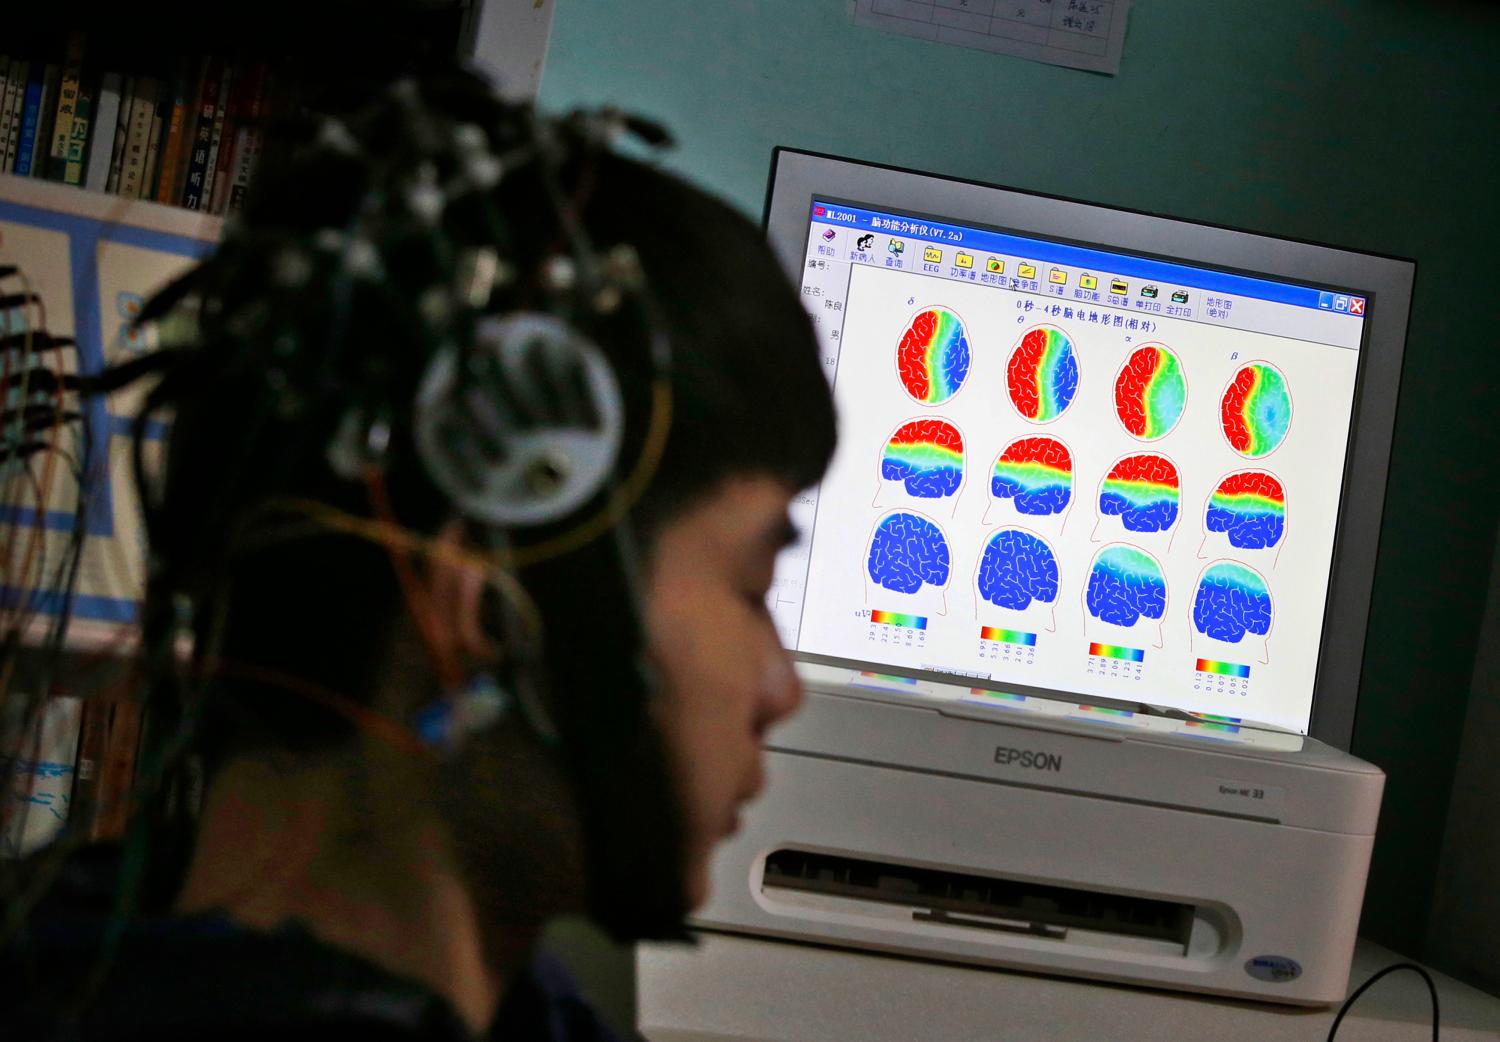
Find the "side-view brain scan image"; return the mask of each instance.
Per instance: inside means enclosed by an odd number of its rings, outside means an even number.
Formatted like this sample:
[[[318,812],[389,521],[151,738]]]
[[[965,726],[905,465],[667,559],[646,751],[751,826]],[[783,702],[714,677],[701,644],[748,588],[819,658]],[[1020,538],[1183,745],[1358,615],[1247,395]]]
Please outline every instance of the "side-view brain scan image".
[[[1218,484],[1211,495],[1205,515],[1206,531],[1224,534],[1231,546],[1238,549],[1255,550],[1275,547],[1284,536],[1286,520],[1285,492],[1282,483],[1272,475],[1262,471],[1247,471],[1229,475]]]
[[[1269,363],[1253,362],[1241,368],[1225,390],[1221,403],[1221,420],[1223,433],[1231,448],[1242,456],[1257,459],[1268,455],[1277,449],[1286,438],[1292,419],[1292,401],[1287,383],[1281,372]]]
[[[886,516],[878,523],[869,549],[867,569],[870,578],[883,588],[894,592],[907,594],[916,593],[925,585],[945,587],[950,579],[951,555],[946,536],[936,523],[916,513],[897,511]]]
[[[1164,456],[1153,454],[1139,454],[1125,457],[1115,464],[1101,486],[1099,509],[1101,516],[1118,516],[1123,526],[1130,532],[1160,532],[1168,530],[1178,519],[1180,507],[1179,475],[1176,466]]]
[[[994,533],[986,543],[976,577],[978,591],[985,600],[1001,608],[1023,611],[1035,601],[1051,604],[1056,601],[1059,589],[1059,569],[1053,549],[1041,538],[1023,530],[1008,528]]]
[[[1272,600],[1266,581],[1258,572],[1236,562],[1218,561],[1206,568],[1199,582],[1195,596],[1192,615],[1194,625],[1198,632],[1213,639],[1232,644],[1241,642],[1247,635],[1264,636],[1269,633],[1272,621]]]
[[[1051,515],[1060,513],[1067,508],[1072,496],[1073,460],[1068,448],[1054,437],[1037,436],[1018,439],[1006,447],[996,459],[991,480],[991,494],[998,499],[1011,499],[1017,513],[1029,515]]]
[[[1007,388],[1012,403],[1021,416],[1033,422],[1043,423],[1055,420],[1067,410],[1077,393],[1080,375],[1078,362],[1071,339],[1059,328],[1048,326],[1039,326],[1026,332],[1010,357],[1007,368]]]
[[[885,480],[902,482],[907,493],[914,497],[936,499],[952,496],[959,490],[963,480],[964,448],[962,436],[958,428],[948,421],[934,418],[916,420],[903,424],[886,443],[881,459],[881,477]]]
[[[1140,440],[1151,441],[1164,437],[1176,427],[1184,412],[1187,398],[1187,385],[1179,359],[1172,351],[1161,345],[1149,344],[1136,349],[1129,357],[1116,378],[1114,397],[1117,416],[1127,432]]]
[[[917,313],[902,336],[897,352],[897,368],[902,383],[908,394],[920,404],[941,405],[958,393],[967,378],[971,363],[971,349],[963,323],[953,311],[943,307],[932,307]]]
[[[1114,544],[1100,550],[1091,567],[1086,590],[1086,603],[1089,613],[1103,622],[1124,627],[1132,627],[1143,618],[1155,621],[1164,617],[1167,601],[1167,585],[1161,566],[1153,556],[1139,549],[1122,544]]]

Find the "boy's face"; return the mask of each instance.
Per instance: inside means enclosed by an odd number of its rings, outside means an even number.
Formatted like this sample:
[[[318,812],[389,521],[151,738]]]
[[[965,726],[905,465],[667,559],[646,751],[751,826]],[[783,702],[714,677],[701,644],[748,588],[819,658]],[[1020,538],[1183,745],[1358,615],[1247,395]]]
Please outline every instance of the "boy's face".
[[[740,806],[756,795],[763,784],[761,748],[767,729],[797,709],[802,690],[765,605],[776,555],[794,534],[786,514],[793,490],[768,477],[731,478],[662,528],[654,540],[647,588],[646,627],[651,653],[664,684],[657,717],[674,759],[684,807],[688,841],[686,879],[691,904],[696,908],[708,895],[708,863],[715,845],[737,829]]]

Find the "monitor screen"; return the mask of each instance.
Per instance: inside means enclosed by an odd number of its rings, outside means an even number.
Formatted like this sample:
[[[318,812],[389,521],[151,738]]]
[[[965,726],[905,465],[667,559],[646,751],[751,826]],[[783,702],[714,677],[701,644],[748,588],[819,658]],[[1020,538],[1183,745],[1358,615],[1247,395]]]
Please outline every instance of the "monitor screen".
[[[771,607],[786,646],[809,655],[1164,706],[1310,731],[1362,372],[1376,287],[1355,280],[1333,284],[1166,253],[1026,229],[921,205],[920,183],[899,201],[830,179],[805,194],[795,246],[801,295],[814,319],[839,414],[840,446],[821,486],[799,497],[795,511],[805,539],[780,559]]]

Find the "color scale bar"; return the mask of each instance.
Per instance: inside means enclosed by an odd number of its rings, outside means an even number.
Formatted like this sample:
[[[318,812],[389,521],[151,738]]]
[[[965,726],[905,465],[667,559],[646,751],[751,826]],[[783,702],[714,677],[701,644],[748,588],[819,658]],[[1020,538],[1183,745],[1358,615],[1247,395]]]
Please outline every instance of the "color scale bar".
[[[861,672],[859,676],[863,679],[880,681],[885,683],[889,683],[915,686],[918,682],[916,678],[884,674],[872,672]]]
[[[923,630],[927,628],[928,617],[885,611],[876,610],[871,612],[871,622],[873,623]]]
[[[1205,673],[1230,676],[1240,678],[1248,678],[1250,674],[1250,667],[1246,665],[1203,659],[1199,658],[1197,662],[1197,671]]]
[[[1184,722],[1184,728],[1200,731],[1207,731],[1230,734],[1238,734],[1240,730],[1238,726],[1194,720]]]
[[[1085,705],[1081,705],[1077,708],[1083,713],[1126,718],[1131,718],[1135,715],[1133,711],[1124,710],[1107,707],[1100,707]]]
[[[1001,642],[1032,647],[1037,645],[1037,633],[1020,631],[985,626],[981,628],[980,636],[982,640]]]
[[[1145,653],[1144,649],[1133,648],[1097,643],[1090,643],[1089,655],[1135,662],[1143,662]]]
[[[1026,701],[1027,697],[1023,695],[1009,692],[996,691],[980,688],[971,688],[969,696],[989,700],[1021,703]]]

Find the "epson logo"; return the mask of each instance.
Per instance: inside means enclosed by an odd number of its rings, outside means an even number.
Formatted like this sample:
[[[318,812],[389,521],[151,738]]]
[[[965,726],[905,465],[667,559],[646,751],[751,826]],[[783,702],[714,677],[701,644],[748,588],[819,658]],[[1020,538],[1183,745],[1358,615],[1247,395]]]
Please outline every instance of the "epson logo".
[[[995,750],[994,763],[1007,766],[1015,765],[1025,769],[1059,772],[1062,770],[1062,757],[1058,754],[1000,746]]]

